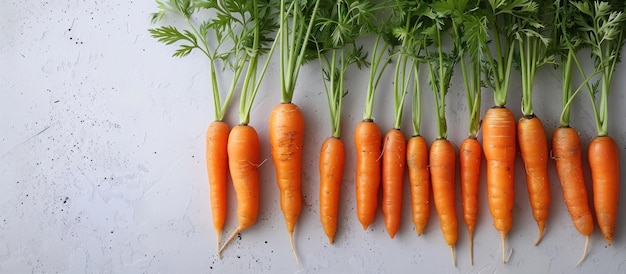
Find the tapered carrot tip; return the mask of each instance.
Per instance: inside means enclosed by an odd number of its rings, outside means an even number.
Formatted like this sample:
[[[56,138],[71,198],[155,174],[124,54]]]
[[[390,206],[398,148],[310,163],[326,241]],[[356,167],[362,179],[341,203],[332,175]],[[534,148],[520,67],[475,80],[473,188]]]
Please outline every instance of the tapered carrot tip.
[[[507,257],[506,252],[506,237],[507,233],[503,231],[500,232],[501,237],[502,249],[502,256],[503,264],[506,264],[509,260],[512,254],[513,250],[514,249],[511,249]]]
[[[334,243],[334,236],[328,236],[329,243],[332,244]]]
[[[470,233],[469,236],[469,246],[470,252],[469,250],[470,254],[470,265],[473,265],[473,233]]]
[[[299,258],[296,251],[295,246],[293,234],[293,232],[290,232],[289,236],[290,238],[290,242],[292,250],[293,253],[297,264],[299,265]]]
[[[545,228],[545,222],[538,222],[538,227],[539,231],[538,236],[534,244],[536,247],[539,244],[544,234]]]
[[[364,224],[362,223],[363,230],[368,230],[366,229],[370,226],[368,224]]]
[[[389,231],[388,230],[388,234],[392,240],[395,236],[396,232],[394,231],[395,232]]]
[[[455,249],[453,245],[448,246],[450,247],[452,258],[452,262],[454,267],[456,267],[456,260],[455,253]]]
[[[589,240],[590,239],[589,235],[586,235],[586,239],[584,248],[582,257],[580,259],[576,264],[575,266],[577,266],[581,263],[583,262],[586,257],[588,248]]]

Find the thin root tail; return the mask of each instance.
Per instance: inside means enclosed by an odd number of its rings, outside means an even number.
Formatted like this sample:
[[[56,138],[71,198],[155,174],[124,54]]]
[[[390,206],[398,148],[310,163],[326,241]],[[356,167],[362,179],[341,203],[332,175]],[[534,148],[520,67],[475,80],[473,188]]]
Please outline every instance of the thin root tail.
[[[232,240],[241,230],[241,227],[237,227],[225,242],[219,250],[218,253],[221,257],[221,254],[225,248]]]
[[[508,255],[506,255],[506,232],[502,232],[504,231],[500,232],[502,245],[502,256],[503,264],[506,264],[509,260],[512,254],[513,250],[513,249],[510,250]]]
[[[538,224],[539,229],[538,236],[534,244],[536,247],[539,244],[542,239],[543,236],[545,231],[545,225],[541,223]]]
[[[296,264],[300,265],[299,260],[299,258],[296,251],[294,240],[293,232],[290,232],[289,237],[290,235],[290,242],[293,254],[295,258],[296,262]]]
[[[579,261],[576,263],[575,267],[579,265],[583,262],[587,255],[588,247],[590,236],[588,235],[586,235],[585,245],[584,247],[583,254]]]

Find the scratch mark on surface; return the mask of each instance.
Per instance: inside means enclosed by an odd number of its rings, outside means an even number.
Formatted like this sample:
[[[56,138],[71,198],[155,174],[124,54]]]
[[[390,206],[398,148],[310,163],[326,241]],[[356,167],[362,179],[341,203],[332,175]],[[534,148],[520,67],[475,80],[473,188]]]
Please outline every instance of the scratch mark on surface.
[[[177,158],[156,182],[145,191],[144,194],[145,195],[149,193],[161,183],[162,183],[167,176],[173,171],[176,166],[178,166],[185,156],[189,154],[194,148],[195,147],[191,146],[190,147],[178,156]]]
[[[11,148],[5,153],[0,158],[0,159],[4,159],[4,158],[12,153],[18,148],[23,145],[34,139],[45,132],[53,126],[54,126],[60,123],[58,121],[56,122],[51,124],[47,126],[43,129],[37,133],[31,136],[25,140],[16,145]]]

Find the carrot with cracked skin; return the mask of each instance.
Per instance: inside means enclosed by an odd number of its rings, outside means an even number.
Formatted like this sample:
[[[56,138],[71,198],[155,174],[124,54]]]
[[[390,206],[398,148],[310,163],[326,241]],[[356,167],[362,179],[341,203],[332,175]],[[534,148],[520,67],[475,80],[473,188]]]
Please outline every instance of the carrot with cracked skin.
[[[321,221],[324,231],[328,238],[330,243],[333,243],[337,228],[338,213],[340,193],[345,157],[345,151],[343,143],[341,139],[333,137],[328,137],[321,146],[319,167],[320,175],[320,190],[319,194],[320,208],[320,215]]]
[[[384,139],[382,159],[382,180],[383,192],[382,209],[385,221],[385,225],[389,236],[393,239],[400,227],[401,222],[404,170],[406,162],[406,141],[402,132],[395,128],[388,131]]]

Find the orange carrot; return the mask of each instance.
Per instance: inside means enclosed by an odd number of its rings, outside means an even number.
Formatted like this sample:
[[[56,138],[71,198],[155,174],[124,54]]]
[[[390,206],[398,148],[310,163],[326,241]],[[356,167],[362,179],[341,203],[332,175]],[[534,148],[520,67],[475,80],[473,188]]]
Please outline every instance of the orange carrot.
[[[333,243],[337,227],[338,212],[340,192],[344,165],[345,152],[343,143],[341,139],[334,137],[329,137],[324,142],[321,149],[319,166],[320,174],[320,216],[323,228],[331,244]]]
[[[447,139],[436,139],[431,146],[429,161],[430,165],[431,180],[433,192],[433,198],[436,210],[440,220],[440,224],[445,241],[449,246],[452,252],[454,263],[454,248],[456,244],[458,235],[458,225],[455,207],[455,164],[456,158],[454,146]]]
[[[620,175],[619,148],[616,142],[609,136],[598,136],[593,139],[589,145],[588,152],[589,164],[591,168],[592,181],[593,185],[594,204],[598,225],[608,245],[611,245],[614,234],[617,215],[620,184]]]
[[[478,188],[480,179],[480,175],[482,152],[481,146],[476,138],[468,137],[462,142],[459,150],[460,152],[460,172],[461,180],[462,204],[464,220],[468,230],[470,246],[470,261],[473,265],[473,236],[478,214]]]
[[[430,213],[430,175],[428,167],[428,147],[425,140],[422,136],[413,136],[408,140],[407,147],[407,163],[412,201],[411,199],[413,217],[412,218],[418,235],[422,234],[428,221]]]
[[[382,176],[383,198],[382,209],[387,230],[390,237],[393,239],[400,226],[402,203],[402,194],[404,170],[406,159],[406,142],[403,133],[398,129],[391,129],[386,135],[384,140],[382,160]]]
[[[237,214],[238,226],[220,249],[220,253],[234,237],[238,233],[246,229],[255,224],[259,210],[259,178],[258,174],[259,154],[259,141],[257,133],[253,127],[246,125],[238,125],[231,130],[228,140],[228,149],[229,168],[237,200]]]
[[[301,183],[302,161],[303,136],[304,132],[304,119],[300,110],[295,104],[289,103],[281,103],[272,110],[269,121],[269,131],[271,152],[276,172],[276,177],[280,193],[280,203],[286,223],[292,249],[296,255],[293,236],[295,225],[300,215],[302,204]]]
[[[526,180],[531,206],[533,211],[533,215],[538,225],[539,233],[534,245],[536,245],[540,242],[544,233],[545,225],[548,216],[550,201],[550,188],[547,169],[548,159],[548,148],[547,141],[543,125],[540,119],[534,115],[526,115],[519,120],[517,129],[519,145],[526,172]]]
[[[554,132],[552,138],[552,152],[556,165],[556,169],[562,189],[564,200],[575,227],[579,233],[586,236],[586,242],[584,252],[579,262],[581,262],[585,257],[590,235],[594,229],[593,217],[589,205],[587,191],[584,180],[581,157],[581,145],[578,133],[574,128],[568,127],[559,127]]]
[[[365,230],[374,220],[378,204],[378,194],[381,177],[381,161],[380,161],[382,137],[379,128],[373,120],[364,120],[357,125],[354,134],[354,141],[357,154],[356,161],[356,175],[355,179],[356,193],[357,215],[360,222]]]
[[[217,249],[219,254],[221,233],[226,219],[227,203],[227,176],[228,166],[227,145],[230,128],[225,122],[219,121],[214,121],[208,127],[206,135],[206,162],[208,174],[212,220],[214,228],[217,234]]]
[[[514,203],[514,171],[516,151],[516,129],[515,120],[512,113],[506,107],[492,107],[486,113],[482,124],[483,138],[483,149],[487,165],[487,182],[488,200],[491,214],[494,220],[494,227],[500,232],[502,244],[503,263],[507,261],[506,254],[506,237],[512,226],[512,214]]]

